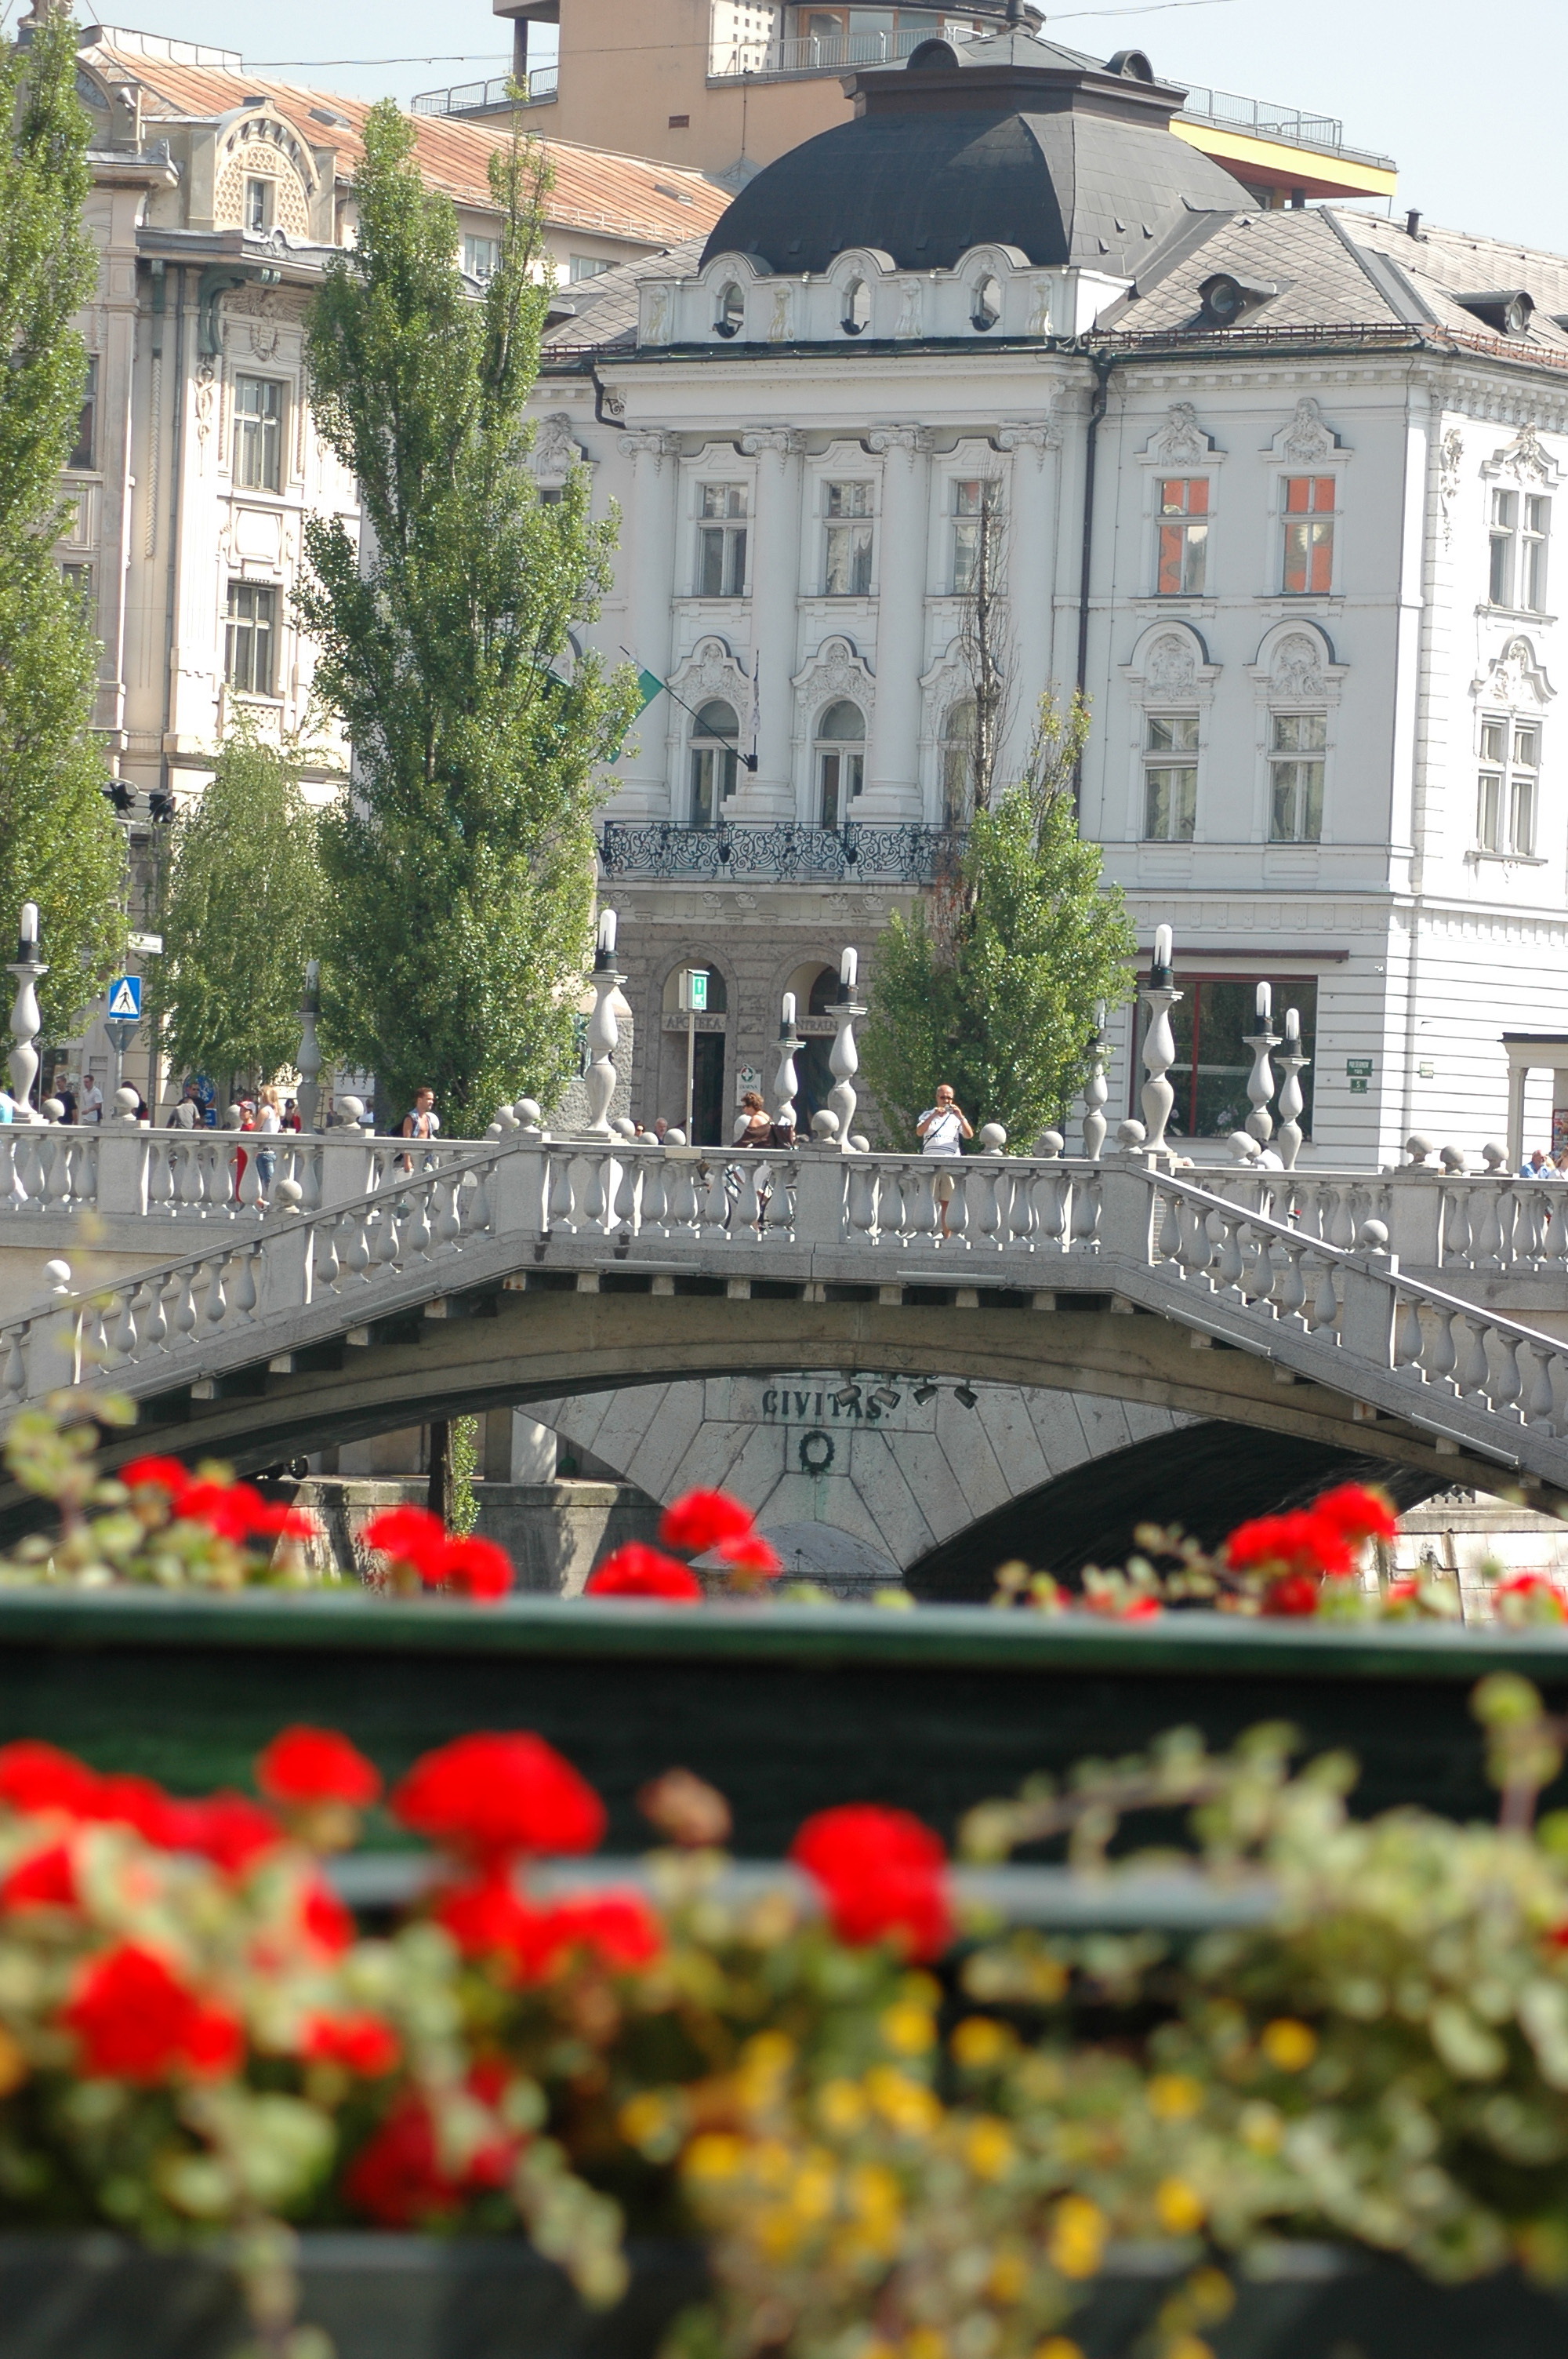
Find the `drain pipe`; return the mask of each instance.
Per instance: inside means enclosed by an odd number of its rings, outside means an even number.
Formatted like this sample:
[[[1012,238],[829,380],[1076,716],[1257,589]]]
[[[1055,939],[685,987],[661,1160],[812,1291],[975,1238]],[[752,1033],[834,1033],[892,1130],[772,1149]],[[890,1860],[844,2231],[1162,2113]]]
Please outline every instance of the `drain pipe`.
[[[1089,412],[1086,438],[1076,685],[1080,697],[1087,693],[1091,569],[1098,431],[1108,406],[1109,375],[1117,356],[1103,351],[1089,354],[1097,379]],[[1082,757],[1075,766],[1073,789],[1076,819],[1081,812]]]

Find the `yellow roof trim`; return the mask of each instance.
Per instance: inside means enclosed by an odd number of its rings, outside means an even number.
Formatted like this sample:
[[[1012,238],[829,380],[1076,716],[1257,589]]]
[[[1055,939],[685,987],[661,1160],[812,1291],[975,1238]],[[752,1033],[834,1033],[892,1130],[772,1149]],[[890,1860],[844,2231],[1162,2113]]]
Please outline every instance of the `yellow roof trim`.
[[[1170,130],[1199,150],[1226,164],[1238,167],[1238,177],[1246,179],[1248,170],[1267,175],[1271,181],[1303,189],[1312,195],[1357,194],[1389,196],[1397,189],[1397,172],[1390,168],[1335,155],[1328,151],[1308,149],[1177,116],[1172,119]]]

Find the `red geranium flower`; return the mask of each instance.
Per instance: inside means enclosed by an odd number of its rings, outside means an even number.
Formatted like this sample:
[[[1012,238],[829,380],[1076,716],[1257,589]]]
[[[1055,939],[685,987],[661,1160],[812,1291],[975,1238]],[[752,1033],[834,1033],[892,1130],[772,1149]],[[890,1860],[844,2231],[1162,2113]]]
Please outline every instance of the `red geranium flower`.
[[[1227,1560],[1233,1570],[1260,1571],[1267,1577],[1281,1578],[1288,1574],[1343,1575],[1352,1571],[1353,1558],[1350,1543],[1336,1524],[1319,1518],[1314,1510],[1297,1511],[1257,1518],[1238,1527],[1224,1545]]]
[[[192,1479],[189,1470],[179,1462],[168,1456],[146,1455],[133,1461],[121,1470],[118,1478],[129,1489],[155,1488],[164,1491],[172,1499],[178,1499],[190,1484]]]
[[[592,1851],[602,1839],[607,1817],[598,1795],[568,1763],[537,1734],[520,1733],[468,1734],[421,1757],[393,1793],[392,1810],[409,1829],[448,1847],[486,1857],[519,1852],[575,1853]]]
[[[339,1732],[300,1724],[285,1729],[265,1749],[255,1763],[255,1783],[268,1800],[284,1807],[337,1802],[352,1809],[365,1809],[375,1802],[383,1790],[383,1779],[373,1763]]]
[[[162,1849],[192,1848],[185,1840],[188,1809],[151,1780],[134,1773],[111,1773],[96,1779],[93,1794],[81,1815],[97,1823],[128,1825],[147,1843]]]
[[[700,1602],[704,1593],[700,1581],[686,1565],[640,1542],[630,1542],[612,1553],[595,1569],[585,1585],[585,1593],[599,1596],[642,1596],[685,1602]]]
[[[799,1830],[788,1855],[824,1889],[835,1934],[857,1947],[893,1935],[914,1961],[925,1962],[939,1956],[951,1940],[953,1927],[947,1888],[946,1854],[941,1839],[909,1812],[871,1805],[844,1805],[815,1814]]]
[[[307,1511],[278,1503],[258,1499],[250,1512],[249,1532],[252,1536],[307,1539],[317,1537],[320,1527],[315,1516]]]
[[[307,2027],[301,2049],[309,2060],[337,2063],[362,2078],[380,2078],[395,2069],[401,2059],[401,2045],[392,2027],[373,2014],[362,2012],[342,2017],[313,2016]]]
[[[160,1956],[136,1943],[125,1942],[89,1962],[61,2020],[80,2041],[81,2068],[88,2077],[118,2079],[153,2086],[178,2069],[213,2078],[234,2070],[243,2052],[242,2028],[230,2015],[205,2004],[172,1973]]]
[[[1314,1501],[1310,1514],[1339,1533],[1347,1542],[1357,1546],[1371,1538],[1393,1539],[1398,1534],[1398,1515],[1387,1495],[1379,1489],[1347,1483],[1330,1490]]]
[[[1264,1600],[1263,1610],[1266,1616],[1310,1616],[1317,1614],[1322,1593],[1320,1582],[1307,1573],[1289,1574],[1271,1584]]]
[[[431,1914],[455,1941],[465,1958],[502,1960],[519,1982],[535,1979],[547,1970],[560,1946],[553,1910],[535,1908],[520,1897],[514,1886],[509,1867],[497,1863],[470,1883],[446,1888],[437,1897]]]
[[[184,1821],[180,1848],[197,1851],[230,1875],[241,1875],[256,1860],[282,1842],[284,1833],[272,1814],[249,1798],[231,1789],[221,1789],[206,1799],[179,1806]]]
[[[722,1560],[735,1571],[760,1577],[773,1577],[784,1571],[783,1560],[772,1544],[759,1532],[752,1531],[735,1539],[719,1544],[717,1552]]]
[[[367,1546],[397,1560],[411,1564],[425,1581],[439,1581],[448,1546],[448,1536],[440,1518],[417,1506],[403,1506],[384,1510],[367,1520],[361,1536]]]
[[[447,1543],[440,1576],[468,1596],[492,1601],[510,1593],[514,1584],[514,1568],[507,1552],[496,1543],[474,1533],[452,1538]]]
[[[579,1943],[589,1948],[604,1966],[612,1971],[628,1971],[650,1962],[664,1948],[665,1931],[661,1920],[642,1895],[633,1889],[615,1889],[589,1897],[564,1902],[553,1912],[559,1946]]]
[[[72,1908],[79,1903],[70,1852],[64,1843],[55,1843],[35,1853],[11,1868],[0,1888],[0,1910],[45,1907]]]
[[[411,2227],[450,2215],[469,2192],[505,2185],[521,2140],[499,2131],[470,2156],[460,2178],[452,2179],[442,2169],[433,2124],[426,2102],[415,2092],[403,2094],[348,2171],[344,2184],[350,2201],[386,2228]],[[501,2092],[495,2082],[478,2070],[470,2076],[470,2087],[483,2102],[493,2104]]]
[[[304,1930],[318,1946],[331,1955],[340,1955],[352,1944],[357,1930],[352,1915],[332,1887],[320,1876],[312,1876],[307,1887],[299,1914]]]
[[[723,1491],[696,1489],[676,1499],[663,1512],[657,1536],[665,1545],[700,1555],[728,1541],[739,1540],[752,1530],[755,1517],[743,1503]]]
[[[99,1782],[95,1773],[75,1757],[43,1741],[22,1739],[0,1747],[0,1801],[14,1811],[29,1814],[56,1809],[76,1818],[90,1814]]]
[[[1568,1619],[1568,1598],[1555,1582],[1540,1572],[1521,1572],[1497,1583],[1493,1594],[1502,1619],[1517,1620],[1516,1607],[1523,1609],[1524,1619],[1562,1622]]]

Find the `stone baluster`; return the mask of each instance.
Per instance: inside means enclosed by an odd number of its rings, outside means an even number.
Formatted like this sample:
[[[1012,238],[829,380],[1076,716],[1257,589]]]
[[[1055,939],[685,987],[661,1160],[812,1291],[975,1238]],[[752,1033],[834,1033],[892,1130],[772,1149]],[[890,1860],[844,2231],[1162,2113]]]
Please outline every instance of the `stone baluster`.
[[[1256,987],[1256,1029],[1251,1036],[1243,1036],[1245,1044],[1253,1051],[1253,1064],[1246,1087],[1251,1108],[1246,1122],[1246,1131],[1266,1148],[1272,1136],[1273,1123],[1267,1107],[1275,1087],[1270,1056],[1280,1041],[1271,1029],[1271,986],[1266,982],[1260,982]]]
[[[1275,1144],[1284,1169],[1294,1170],[1303,1141],[1300,1119],[1305,1102],[1299,1077],[1312,1061],[1302,1053],[1299,1010],[1287,1007],[1282,1053],[1278,1060],[1284,1076],[1279,1091],[1280,1125]]]
[[[1457,1391],[1463,1397],[1486,1391],[1491,1379],[1486,1347],[1484,1321],[1466,1315],[1457,1321],[1462,1334],[1454,1379]]]
[[[16,979],[17,984],[9,1021],[14,1045],[7,1058],[11,1094],[16,1109],[16,1120],[31,1124],[42,1119],[31,1105],[31,1092],[40,1066],[36,1043],[41,1021],[36,986],[49,969],[41,958],[38,906],[28,901],[22,907],[16,959],[6,969]]]
[[[827,1103],[838,1120],[838,1136],[847,1148],[858,1098],[853,1081],[860,1066],[853,1026],[867,1011],[857,996],[858,952],[847,947],[841,955],[839,989],[836,1005],[831,1011],[837,1032],[828,1062],[836,1079]]]
[[[1149,1158],[1168,1153],[1164,1134],[1174,1104],[1174,1092],[1166,1076],[1176,1057],[1170,1012],[1184,995],[1173,987],[1172,931],[1168,924],[1157,927],[1149,984],[1139,993],[1149,1019],[1142,1051],[1147,1078],[1140,1093],[1146,1125],[1142,1147]]]
[[[615,963],[617,913],[609,908],[600,912],[594,965],[590,980],[596,1001],[586,1030],[589,1061],[583,1081],[589,1105],[589,1119],[582,1135],[592,1139],[608,1139],[612,1136],[608,1118],[618,1079],[613,1057],[621,1037],[612,998],[623,978]]]
[[[1454,1337],[1454,1314],[1438,1307],[1431,1311],[1425,1322],[1425,1338],[1421,1358],[1421,1365],[1430,1385],[1446,1391],[1451,1390],[1456,1361],[1456,1349]]]
[[[773,1119],[775,1125],[793,1134],[796,1125],[796,1095],[798,1085],[795,1059],[802,1043],[796,1029],[796,1002],[795,994],[787,993],[783,995],[781,1028],[776,1047],[777,1062],[774,1082]]]
[[[1106,1033],[1105,1028],[1106,1002],[1097,1002],[1094,1034],[1089,1044],[1090,1072],[1082,1091],[1084,1111],[1082,1118],[1083,1153],[1088,1160],[1098,1160],[1102,1154],[1107,1129],[1107,1117],[1104,1110],[1108,1099],[1108,1084],[1105,1071]]]

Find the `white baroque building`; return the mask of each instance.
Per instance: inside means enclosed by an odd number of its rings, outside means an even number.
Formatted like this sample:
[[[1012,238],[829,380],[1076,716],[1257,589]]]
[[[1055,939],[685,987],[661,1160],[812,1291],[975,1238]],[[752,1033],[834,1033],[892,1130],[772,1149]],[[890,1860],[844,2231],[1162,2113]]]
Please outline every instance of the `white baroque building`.
[[[961,809],[971,687],[964,635],[979,518],[990,516],[1001,561],[1011,690],[1007,765],[1021,759],[1036,697],[1082,682],[1095,708],[1080,811],[1142,929],[1173,923],[1180,985],[1177,1132],[1217,1138],[1243,1114],[1255,980],[1301,1011],[1313,1088],[1310,1153],[1332,1162],[1389,1162],[1412,1130],[1476,1150],[1508,1121],[1507,1031],[1566,1032],[1568,773],[1554,703],[1563,671],[1553,538],[1568,450],[1568,263],[1490,240],[1319,206],[1270,212],[1167,128],[1181,98],[1133,51],[1103,65],[1022,35],[925,42],[905,63],[854,76],[856,117],[782,157],[750,181],[708,238],[607,277],[553,340],[539,394],[544,474],[582,462],[623,518],[617,585],[592,636],[665,681],[617,766],[602,857],[638,1022],[637,1111],[679,1119],[687,1054],[674,978],[694,962],[714,977],[699,1057],[698,1135],[727,1137],[740,1089],[770,1082],[781,993],[816,994],[845,940],[871,962],[888,912],[918,892]],[[1127,1010],[1115,1019],[1111,1115],[1136,1111]],[[1547,1076],[1525,1103],[1526,1145],[1551,1139]]]

